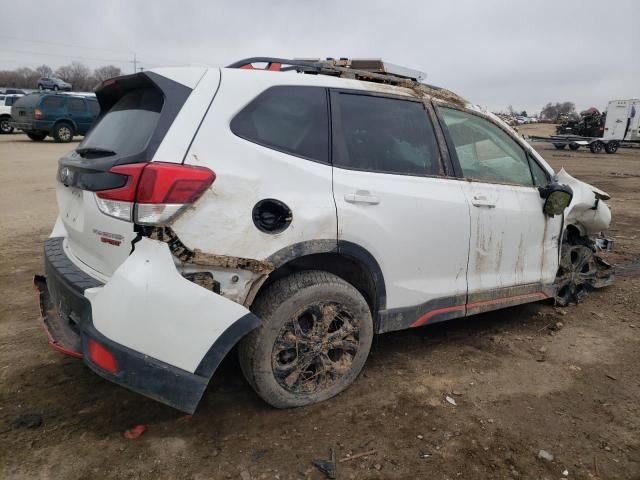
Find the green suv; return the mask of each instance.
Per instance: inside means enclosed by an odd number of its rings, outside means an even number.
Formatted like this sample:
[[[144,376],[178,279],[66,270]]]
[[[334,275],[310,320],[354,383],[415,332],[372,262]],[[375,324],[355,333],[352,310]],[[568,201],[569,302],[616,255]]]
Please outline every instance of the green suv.
[[[50,135],[58,142],[71,142],[74,136],[79,135],[84,136],[93,125],[101,109],[96,99],[90,96],[86,96],[54,93],[48,94],[35,93],[23,97],[14,103],[11,110],[12,121],[10,125],[25,132],[29,138],[35,141],[41,141]]]

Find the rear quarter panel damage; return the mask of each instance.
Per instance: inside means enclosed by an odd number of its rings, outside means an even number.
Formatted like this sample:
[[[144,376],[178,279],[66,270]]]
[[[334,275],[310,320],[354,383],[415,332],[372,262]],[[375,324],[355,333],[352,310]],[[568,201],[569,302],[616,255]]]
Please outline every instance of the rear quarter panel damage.
[[[143,237],[136,245],[135,250],[117,270],[105,286],[86,290],[85,294],[91,303],[94,326],[101,334],[115,342],[189,372],[195,372],[208,350],[225,331],[239,319],[250,313],[247,308],[197,285],[184,278],[178,271],[167,243]]]

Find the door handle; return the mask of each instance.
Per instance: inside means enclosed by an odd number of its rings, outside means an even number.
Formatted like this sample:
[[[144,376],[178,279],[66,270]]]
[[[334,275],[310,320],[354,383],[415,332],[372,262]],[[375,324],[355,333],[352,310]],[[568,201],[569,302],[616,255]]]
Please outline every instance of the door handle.
[[[496,202],[492,200],[489,200],[486,196],[482,195],[474,195],[472,200],[472,204],[477,207],[480,207],[495,208],[496,204]]]
[[[376,196],[367,191],[360,191],[360,190],[354,193],[348,193],[344,195],[345,201],[349,203],[357,203],[375,205],[380,203],[380,199]]]

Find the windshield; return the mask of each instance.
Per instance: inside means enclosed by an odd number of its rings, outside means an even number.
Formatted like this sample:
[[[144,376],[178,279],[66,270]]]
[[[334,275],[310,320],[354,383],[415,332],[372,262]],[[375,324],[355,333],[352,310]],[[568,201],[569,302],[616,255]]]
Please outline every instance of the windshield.
[[[104,149],[116,152],[120,156],[133,155],[142,152],[146,147],[157,125],[163,103],[163,95],[153,88],[139,88],[126,92],[100,120],[85,138],[80,147],[84,149],[94,148],[99,149]]]

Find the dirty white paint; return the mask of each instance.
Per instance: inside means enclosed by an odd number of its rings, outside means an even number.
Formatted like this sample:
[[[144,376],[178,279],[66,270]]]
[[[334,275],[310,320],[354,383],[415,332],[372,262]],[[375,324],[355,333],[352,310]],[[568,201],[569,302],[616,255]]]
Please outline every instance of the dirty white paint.
[[[556,176],[557,181],[561,184],[569,185],[573,191],[573,197],[571,202],[565,213],[567,225],[575,225],[583,235],[592,235],[607,229],[611,221],[611,212],[604,200],[611,198],[607,193],[582,181],[576,179],[570,175],[562,168]],[[597,209],[593,209],[596,203],[596,193],[602,198],[598,202]]]
[[[143,238],[136,246],[135,250],[116,271],[105,286],[85,290],[85,296],[90,300],[94,326],[101,333],[115,342],[187,371],[194,372],[211,345],[230,325],[249,312],[245,307],[201,287],[185,279],[177,270],[167,244],[159,241]]]

